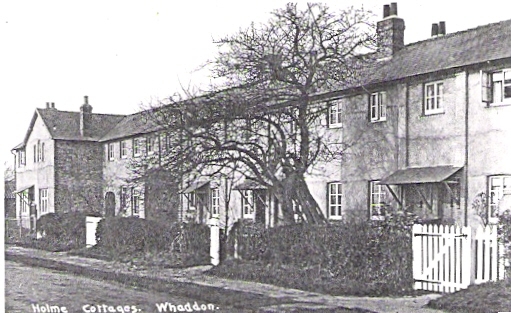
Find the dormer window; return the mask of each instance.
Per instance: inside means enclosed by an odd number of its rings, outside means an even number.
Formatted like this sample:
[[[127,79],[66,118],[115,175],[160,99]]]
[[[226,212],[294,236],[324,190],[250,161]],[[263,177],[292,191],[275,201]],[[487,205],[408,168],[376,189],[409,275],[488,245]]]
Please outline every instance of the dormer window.
[[[444,107],[443,100],[444,88],[442,81],[425,84],[424,93],[424,114],[429,115],[443,113],[445,112]]]
[[[386,93],[384,92],[375,92],[377,93],[372,93],[369,98],[370,121],[373,122],[385,121],[386,119]]]

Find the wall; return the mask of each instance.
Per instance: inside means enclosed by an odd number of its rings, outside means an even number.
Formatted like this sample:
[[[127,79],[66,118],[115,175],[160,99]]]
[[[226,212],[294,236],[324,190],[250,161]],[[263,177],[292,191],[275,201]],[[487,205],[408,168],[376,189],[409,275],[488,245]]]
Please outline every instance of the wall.
[[[103,155],[101,146],[98,142],[70,141],[56,140],[55,145],[55,205],[56,211],[101,211],[103,206],[103,201],[101,185],[102,180],[103,160]]]
[[[34,185],[34,196],[37,212],[37,217],[40,217],[42,212],[39,208],[39,189],[48,189],[48,212],[55,212],[54,197],[55,193],[54,176],[54,163],[53,159],[55,147],[55,143],[51,138],[51,136],[39,115],[35,113],[35,119],[32,131],[29,135],[26,145],[26,165],[18,167],[17,161],[15,165],[16,175],[16,190]],[[38,161],[34,162],[34,145],[39,144],[44,143],[44,161]],[[20,197],[16,195],[16,216],[20,216],[28,217],[30,213],[28,212],[21,214],[21,208]]]

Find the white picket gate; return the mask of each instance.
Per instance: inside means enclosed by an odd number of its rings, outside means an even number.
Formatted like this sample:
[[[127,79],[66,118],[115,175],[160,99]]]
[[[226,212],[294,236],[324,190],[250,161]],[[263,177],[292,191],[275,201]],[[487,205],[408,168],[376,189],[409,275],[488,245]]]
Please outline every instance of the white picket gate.
[[[489,226],[476,232],[474,236],[470,227],[447,226],[441,225],[420,225],[416,224],[413,228],[413,264],[414,288],[417,289],[448,293],[457,291],[466,288],[472,284],[477,284],[489,281],[493,281],[504,278],[504,267],[501,255],[502,251],[497,242],[497,230],[495,226]]]

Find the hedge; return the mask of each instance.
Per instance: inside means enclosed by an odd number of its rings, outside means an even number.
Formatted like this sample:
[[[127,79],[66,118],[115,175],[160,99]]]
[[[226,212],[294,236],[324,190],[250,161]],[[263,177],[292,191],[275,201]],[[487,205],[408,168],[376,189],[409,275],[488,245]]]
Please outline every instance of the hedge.
[[[91,215],[86,212],[60,212],[58,213],[49,213],[42,216],[37,220],[37,230],[43,234],[43,238],[39,240],[35,243],[38,248],[54,251],[67,251],[84,247],[86,243],[86,216]]]
[[[404,284],[411,285],[413,281],[411,227],[415,218],[402,214],[389,217],[386,221],[370,223],[366,222],[319,225],[297,224],[266,229],[260,225],[241,221],[234,225],[228,243],[229,252],[233,254],[235,237],[238,245],[238,254],[242,259],[253,261],[266,266],[284,266],[302,269],[316,268],[321,272],[325,272],[333,278],[339,278],[370,283],[377,283],[384,282],[398,288]]]

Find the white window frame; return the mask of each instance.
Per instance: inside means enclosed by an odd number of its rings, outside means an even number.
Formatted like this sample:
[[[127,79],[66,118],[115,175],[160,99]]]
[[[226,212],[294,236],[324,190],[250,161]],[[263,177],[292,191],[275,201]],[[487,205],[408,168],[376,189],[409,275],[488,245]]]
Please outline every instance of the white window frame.
[[[151,135],[146,137],[146,150],[148,155],[154,154],[156,150],[157,143],[156,142],[156,137],[153,135]]]
[[[133,138],[133,155],[136,157],[141,155],[141,149],[140,138]]]
[[[381,92],[370,93],[369,99],[370,121],[372,122],[377,122],[386,121],[387,109],[386,96],[386,92],[381,91]]]
[[[385,210],[384,212],[385,207],[388,203],[389,193],[385,186],[380,184],[378,180],[374,180],[369,182],[369,215],[371,220],[385,220]]]
[[[338,128],[342,127],[342,101],[340,100],[333,100],[328,103],[328,127],[331,128]]]
[[[48,198],[49,200],[48,193],[48,189],[46,188],[42,188],[44,189],[39,189],[39,196],[40,208],[40,212],[41,214],[49,212],[48,211]]]
[[[120,140],[120,156],[123,160],[124,159],[128,157],[128,151],[127,142],[126,140],[122,140],[121,142]]]
[[[211,213],[212,217],[219,217],[220,203],[220,189],[218,188],[212,188],[211,191]]]
[[[136,188],[132,187],[131,192],[131,212],[132,216],[140,216],[140,193]]]
[[[424,115],[440,114],[445,112],[444,103],[444,81],[435,81],[437,82],[426,83],[424,86]],[[432,94],[429,94],[429,91],[432,91]]]
[[[26,165],[26,154],[24,149],[22,150],[18,150],[18,154],[17,152],[18,158],[18,167],[21,167]]]
[[[111,161],[115,159],[114,150],[114,143],[108,143],[107,146],[107,150],[108,160]]]
[[[331,182],[327,184],[328,202],[328,215],[329,219],[334,220],[338,220],[342,219],[342,202],[343,196],[342,187],[342,183],[338,182]]]
[[[494,175],[488,177],[488,223],[498,223],[498,216],[499,212],[498,209],[499,202],[502,198],[504,194],[504,191],[511,191],[511,175]]]
[[[29,194],[28,190],[25,190],[20,193],[20,201],[21,213],[25,213],[29,212],[30,205],[29,204],[30,200],[29,199]]]
[[[504,70],[496,71],[491,73],[491,94],[492,104],[511,104],[511,92],[507,98],[506,95],[506,88],[511,90],[511,69],[502,69]]]
[[[242,197],[242,217],[245,219],[254,219],[255,217],[255,213],[254,202],[255,204],[254,198],[254,194],[253,190],[243,190],[241,191]]]

